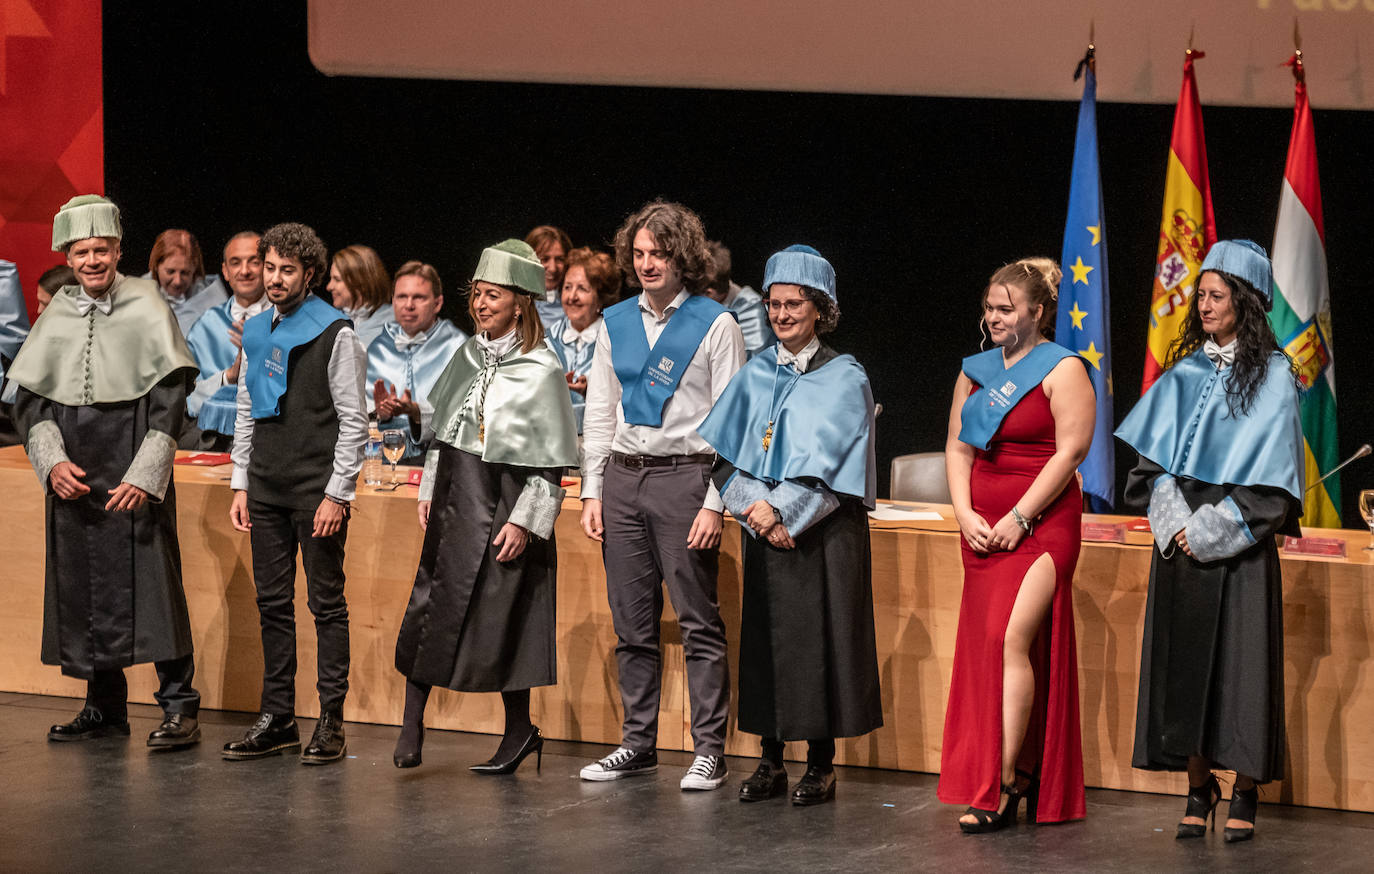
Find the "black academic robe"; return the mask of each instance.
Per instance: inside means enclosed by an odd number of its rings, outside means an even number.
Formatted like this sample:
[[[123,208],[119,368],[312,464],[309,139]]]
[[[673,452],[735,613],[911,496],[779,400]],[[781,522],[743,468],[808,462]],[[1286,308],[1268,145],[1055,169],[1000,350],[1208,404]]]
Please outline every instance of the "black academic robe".
[[[395,667],[413,682],[472,692],[515,690],[555,684],[556,546],[552,536],[546,541],[531,535],[523,553],[512,562],[496,562],[500,550],[491,543],[509,517],[530,473],[537,473],[557,487],[562,471],[488,463],[476,456],[436,440],[439,454],[430,514],[415,582],[396,643]]]
[[[1176,548],[1167,559],[1153,549],[1142,649],[1133,767],[1150,770],[1183,771],[1190,755],[1201,755],[1219,768],[1233,770],[1262,782],[1282,777],[1285,748],[1281,579],[1276,534],[1299,535],[1300,504],[1283,490],[1264,487],[1221,486],[1180,477],[1179,489],[1191,510],[1232,497],[1257,542],[1233,558],[1201,563]],[[1154,480],[1164,471],[1143,458],[1129,476],[1124,498],[1128,506],[1147,507]]]
[[[861,736],[881,726],[883,721],[873,613],[869,520],[861,499],[839,494],[840,507],[794,538],[795,550],[782,550],[743,532],[742,599],[739,664],[738,727],[743,731],[785,741]],[[724,486],[735,468],[720,458],[712,474],[718,488]],[[810,372],[836,358],[834,351],[823,345],[808,366]]]
[[[177,369],[135,401],[66,406],[19,387],[14,418],[26,443],[29,430],[40,421],[54,421],[60,429],[68,458],[85,471],[90,493],[67,502],[46,489],[46,576],[41,657],[44,664],[60,665],[64,674],[90,680],[94,670],[117,669],[140,663],[175,659],[192,653],[192,638],[181,572],[174,486],[170,482],[162,501],[149,500],[135,512],[106,512],[110,489],[117,487],[150,429],[173,435],[179,433],[185,413],[187,373]]]

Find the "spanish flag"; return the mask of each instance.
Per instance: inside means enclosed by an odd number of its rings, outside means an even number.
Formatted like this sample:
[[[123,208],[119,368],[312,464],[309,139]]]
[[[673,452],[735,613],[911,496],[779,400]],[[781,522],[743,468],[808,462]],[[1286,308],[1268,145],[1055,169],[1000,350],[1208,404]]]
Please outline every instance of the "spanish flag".
[[[1313,483],[1338,464],[1336,401],[1331,333],[1331,318],[1323,220],[1313,124],[1300,53],[1289,59],[1296,79],[1296,102],[1272,252],[1276,290],[1269,320],[1281,345],[1296,365],[1302,386],[1301,419],[1305,441],[1306,482]],[[1317,527],[1340,527],[1340,496],[1338,475],[1311,489],[1305,496],[1302,524]]]
[[[1217,240],[1210,190],[1201,111],[1193,65],[1204,53],[1190,49],[1186,50],[1182,85],[1175,113],[1166,178],[1166,186],[1149,320],[1146,357],[1141,393],[1145,392],[1162,373],[1170,345],[1180,333],[1206,251]]]

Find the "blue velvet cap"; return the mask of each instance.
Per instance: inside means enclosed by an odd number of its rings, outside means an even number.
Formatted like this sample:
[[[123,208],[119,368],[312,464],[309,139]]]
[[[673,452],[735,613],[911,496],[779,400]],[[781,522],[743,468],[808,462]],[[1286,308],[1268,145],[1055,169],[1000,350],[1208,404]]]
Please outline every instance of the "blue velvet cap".
[[[814,248],[804,245],[792,245],[770,257],[766,265],[763,286],[764,294],[775,283],[794,284],[819,290],[837,302],[835,272],[831,264]]]
[[[1216,242],[1208,252],[1201,266],[1201,271],[1216,271],[1245,281],[1259,293],[1265,311],[1271,311],[1273,291],[1272,264],[1265,250],[1259,245],[1249,240],[1227,240]]]

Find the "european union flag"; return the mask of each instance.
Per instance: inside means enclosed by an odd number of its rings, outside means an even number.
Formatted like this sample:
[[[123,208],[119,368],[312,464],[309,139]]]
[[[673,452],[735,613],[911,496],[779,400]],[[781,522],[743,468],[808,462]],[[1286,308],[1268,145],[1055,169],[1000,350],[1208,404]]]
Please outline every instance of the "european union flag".
[[[1090,53],[1085,63],[1086,77],[1077,125],[1068,210],[1061,261],[1063,269],[1058,304],[1056,342],[1080,354],[1090,364],[1090,374],[1097,396],[1096,426],[1090,452],[1079,469],[1094,512],[1105,512],[1114,506],[1115,465],[1113,436],[1114,420],[1109,334],[1110,318],[1107,273],[1107,250],[1099,167],[1095,110],[1096,82]]]

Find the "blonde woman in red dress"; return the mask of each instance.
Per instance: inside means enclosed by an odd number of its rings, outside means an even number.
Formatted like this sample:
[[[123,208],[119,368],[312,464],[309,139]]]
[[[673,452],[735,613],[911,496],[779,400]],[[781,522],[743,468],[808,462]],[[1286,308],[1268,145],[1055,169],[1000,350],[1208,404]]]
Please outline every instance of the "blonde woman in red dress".
[[[1095,421],[1095,396],[1083,359],[1045,337],[1053,329],[1060,270],[1050,258],[1027,258],[1001,268],[991,278],[984,295],[984,325],[995,347],[965,360],[954,391],[946,453],[949,486],[960,531],[965,575],[943,746],[939,797],[944,803],[969,805],[958,824],[967,833],[993,832],[1014,823],[1021,798],[1026,798],[1029,821],[1054,822],[1081,818],[1085,814],[1071,582],[1079,553],[1082,497],[1074,472],[1089,450]]]

